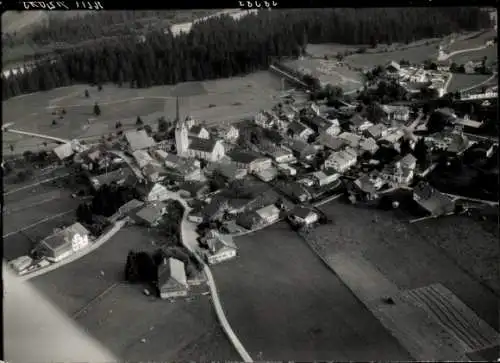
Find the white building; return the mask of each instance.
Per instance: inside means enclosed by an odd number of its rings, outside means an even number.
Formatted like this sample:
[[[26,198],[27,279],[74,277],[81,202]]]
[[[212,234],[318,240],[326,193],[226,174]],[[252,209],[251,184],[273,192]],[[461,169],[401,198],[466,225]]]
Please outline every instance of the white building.
[[[155,183],[152,188],[148,191],[146,197],[145,196],[146,201],[150,202],[157,201],[164,201],[170,198],[170,193],[166,187],[161,184],[157,183]]]
[[[136,162],[140,169],[144,168],[144,167],[150,163],[152,163],[155,161],[148,152],[147,150],[136,150],[132,152],[132,154]]]
[[[355,148],[359,147],[359,144],[362,138],[362,137],[353,133],[347,132],[343,132],[337,137],[340,139],[346,142],[346,144],[350,146],[351,148]]]
[[[324,168],[331,168],[339,173],[343,173],[351,167],[355,165],[357,161],[357,155],[356,151],[352,148],[347,148],[344,150],[332,153],[327,159],[324,164]]]
[[[262,208],[256,211],[256,212],[259,216],[266,224],[270,224],[275,222],[279,219],[280,211],[276,206],[272,204]]]
[[[58,231],[42,240],[37,248],[50,262],[58,262],[66,258],[72,254],[88,246],[90,233],[88,230],[79,223],[76,223],[66,228]]]
[[[239,137],[239,129],[232,125],[226,130],[225,131],[224,136],[224,140],[227,142],[232,143],[236,142]]]
[[[231,236],[222,235],[214,230],[210,230],[202,239],[202,241],[205,241],[208,246],[209,252],[206,256],[207,263],[211,265],[219,263],[236,257],[237,253],[237,249]]]
[[[319,220],[319,214],[310,209],[302,207],[296,207],[290,214],[289,218],[292,223],[296,225],[303,226],[311,225],[315,223]]]
[[[371,154],[375,154],[375,153],[379,148],[379,147],[376,142],[373,138],[363,138],[360,143],[359,145],[359,149],[363,152],[367,152]]]
[[[204,139],[208,139],[210,138],[210,134],[207,129],[200,125],[193,125],[189,130],[188,136],[193,137],[201,138]]]
[[[313,177],[316,181],[319,186],[322,186],[330,184],[336,181],[340,178],[340,174],[336,173],[327,173],[324,171],[318,171],[313,173]]]
[[[283,148],[280,148],[270,153],[270,155],[276,163],[280,164],[281,163],[288,163],[296,161],[296,159],[291,151],[282,149]]]
[[[384,105],[383,104],[382,109],[385,113],[389,121],[390,120],[403,121],[408,121],[410,116],[410,111],[409,107],[401,106],[394,106]]]

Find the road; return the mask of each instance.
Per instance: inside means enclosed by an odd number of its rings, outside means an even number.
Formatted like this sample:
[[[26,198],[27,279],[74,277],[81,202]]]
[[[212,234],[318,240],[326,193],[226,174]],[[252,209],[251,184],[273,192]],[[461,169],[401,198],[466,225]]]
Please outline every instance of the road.
[[[495,72],[492,76],[485,80],[477,84],[467,88],[460,90],[460,92],[466,92],[470,90],[478,87],[484,84],[489,82],[496,77],[497,77],[497,73]]]
[[[438,61],[443,61],[447,60],[452,57],[459,54],[470,52],[479,51],[488,47],[488,45],[483,45],[483,46],[472,48],[458,50],[450,53],[440,53],[438,57]]]

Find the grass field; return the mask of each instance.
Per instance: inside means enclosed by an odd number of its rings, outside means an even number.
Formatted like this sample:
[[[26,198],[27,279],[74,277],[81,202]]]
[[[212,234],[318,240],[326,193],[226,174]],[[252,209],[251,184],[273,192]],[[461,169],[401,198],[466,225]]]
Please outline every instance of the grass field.
[[[14,122],[12,128],[65,138],[78,138],[96,136],[116,131],[115,125],[118,120],[125,126],[134,126],[138,115],[147,123],[156,123],[160,115],[170,119],[175,119],[175,95],[185,96],[180,100],[182,118],[189,114],[196,119],[210,123],[238,121],[243,118],[252,116],[261,109],[271,108],[275,102],[274,98],[280,93],[281,80],[267,72],[259,72],[243,77],[236,77],[214,81],[184,83],[176,86],[162,86],[143,89],[120,88],[112,85],[105,85],[100,93],[95,87],[79,85],[16,97],[3,102],[2,113],[4,123]],[[13,144],[18,153],[20,149],[38,148],[43,140],[14,136],[4,132],[4,149]],[[67,113],[62,121],[52,113],[56,110],[64,107]],[[93,106],[98,101],[102,114],[98,117],[93,116]],[[85,99],[84,90],[89,89],[90,97]],[[57,119],[58,125],[52,126],[52,119]],[[89,125],[88,118],[96,118]]]
[[[489,40],[493,39],[497,32],[492,31],[482,32],[475,32],[459,36],[448,46],[444,49],[447,53],[463,49],[467,49],[472,48],[479,47],[485,44]]]
[[[332,225],[321,226],[309,237],[315,239],[323,249],[323,253],[328,254],[351,251],[362,255],[392,281],[402,289],[409,289],[440,282],[446,286],[494,328],[498,330],[498,311],[496,302],[500,289],[497,278],[498,274],[498,247],[497,238],[481,227],[478,223],[464,217],[456,216],[410,224],[400,218],[409,218],[392,211],[386,212],[349,205],[338,202],[333,202],[320,207],[333,221]]]
[[[347,67],[337,66],[335,61],[312,59],[305,59],[301,60],[296,60],[286,63],[286,65],[297,70],[302,73],[310,73],[321,81],[327,83],[329,83],[341,87],[345,92],[349,92],[359,88],[362,86],[361,76],[356,72],[349,69]]]
[[[371,68],[380,65],[384,65],[393,60],[397,62],[403,59],[407,60],[412,63],[421,63],[428,59],[436,59],[438,54],[437,44],[425,45],[410,48],[405,50],[401,50],[390,52],[370,54],[371,53],[357,54],[351,55],[345,58],[344,61],[354,67]]]
[[[333,274],[284,221],[260,231],[236,239],[239,255],[236,259],[213,267],[213,273],[228,320],[253,359],[257,361],[284,360],[304,361],[323,360],[349,361],[353,360],[410,360],[409,355],[354,296],[337,276]]]
[[[160,242],[161,236],[154,232],[138,227],[126,227],[100,248],[79,260],[32,280],[33,284],[62,310],[66,314],[73,317],[81,327],[114,353],[121,359],[128,361],[185,361],[236,360],[240,359],[219,327],[208,296],[196,296],[190,303],[182,299],[172,303],[143,295],[141,286],[136,286],[123,283],[123,270],[128,250],[153,251],[156,247],[151,241]],[[106,294],[99,296],[107,290]]]
[[[448,92],[454,92],[460,90],[469,88],[479,84],[487,80],[492,76],[486,75],[464,74],[453,74],[453,77],[448,87]]]
[[[481,61],[485,56],[488,58],[488,62],[492,62],[492,61],[497,59],[498,55],[497,50],[497,45],[485,48],[481,50],[462,53],[451,57],[452,61],[458,64],[463,64],[469,61]]]

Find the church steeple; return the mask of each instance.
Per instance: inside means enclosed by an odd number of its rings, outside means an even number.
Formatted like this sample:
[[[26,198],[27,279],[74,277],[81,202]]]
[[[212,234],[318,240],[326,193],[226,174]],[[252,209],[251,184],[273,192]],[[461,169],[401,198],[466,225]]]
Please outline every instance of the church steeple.
[[[179,97],[176,97],[176,122],[178,123],[180,121],[180,117],[179,102]]]

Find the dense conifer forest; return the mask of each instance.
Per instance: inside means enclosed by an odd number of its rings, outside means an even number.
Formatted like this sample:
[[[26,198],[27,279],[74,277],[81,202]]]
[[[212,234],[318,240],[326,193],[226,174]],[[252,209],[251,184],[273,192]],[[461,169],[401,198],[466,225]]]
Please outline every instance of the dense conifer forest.
[[[124,34],[80,47],[55,55],[28,71],[2,79],[2,93],[3,99],[25,93],[47,90],[76,83],[100,84],[110,82],[120,85],[140,88],[186,81],[201,80],[229,77],[266,68],[273,61],[282,57],[292,57],[300,55],[307,43],[334,43],[375,45],[379,43],[406,43],[425,38],[437,37],[464,30],[475,30],[490,27],[489,15],[477,8],[388,8],[366,9],[305,9],[262,11],[256,14],[247,16],[238,21],[228,16],[213,18],[194,24],[191,33],[175,36],[163,30],[151,29],[142,40],[132,35]],[[89,37],[98,28],[94,20],[88,20],[89,26],[75,27],[81,19],[71,26],[56,22],[32,37],[41,43],[63,38],[67,42],[77,42]],[[109,26],[120,19],[108,20]]]

